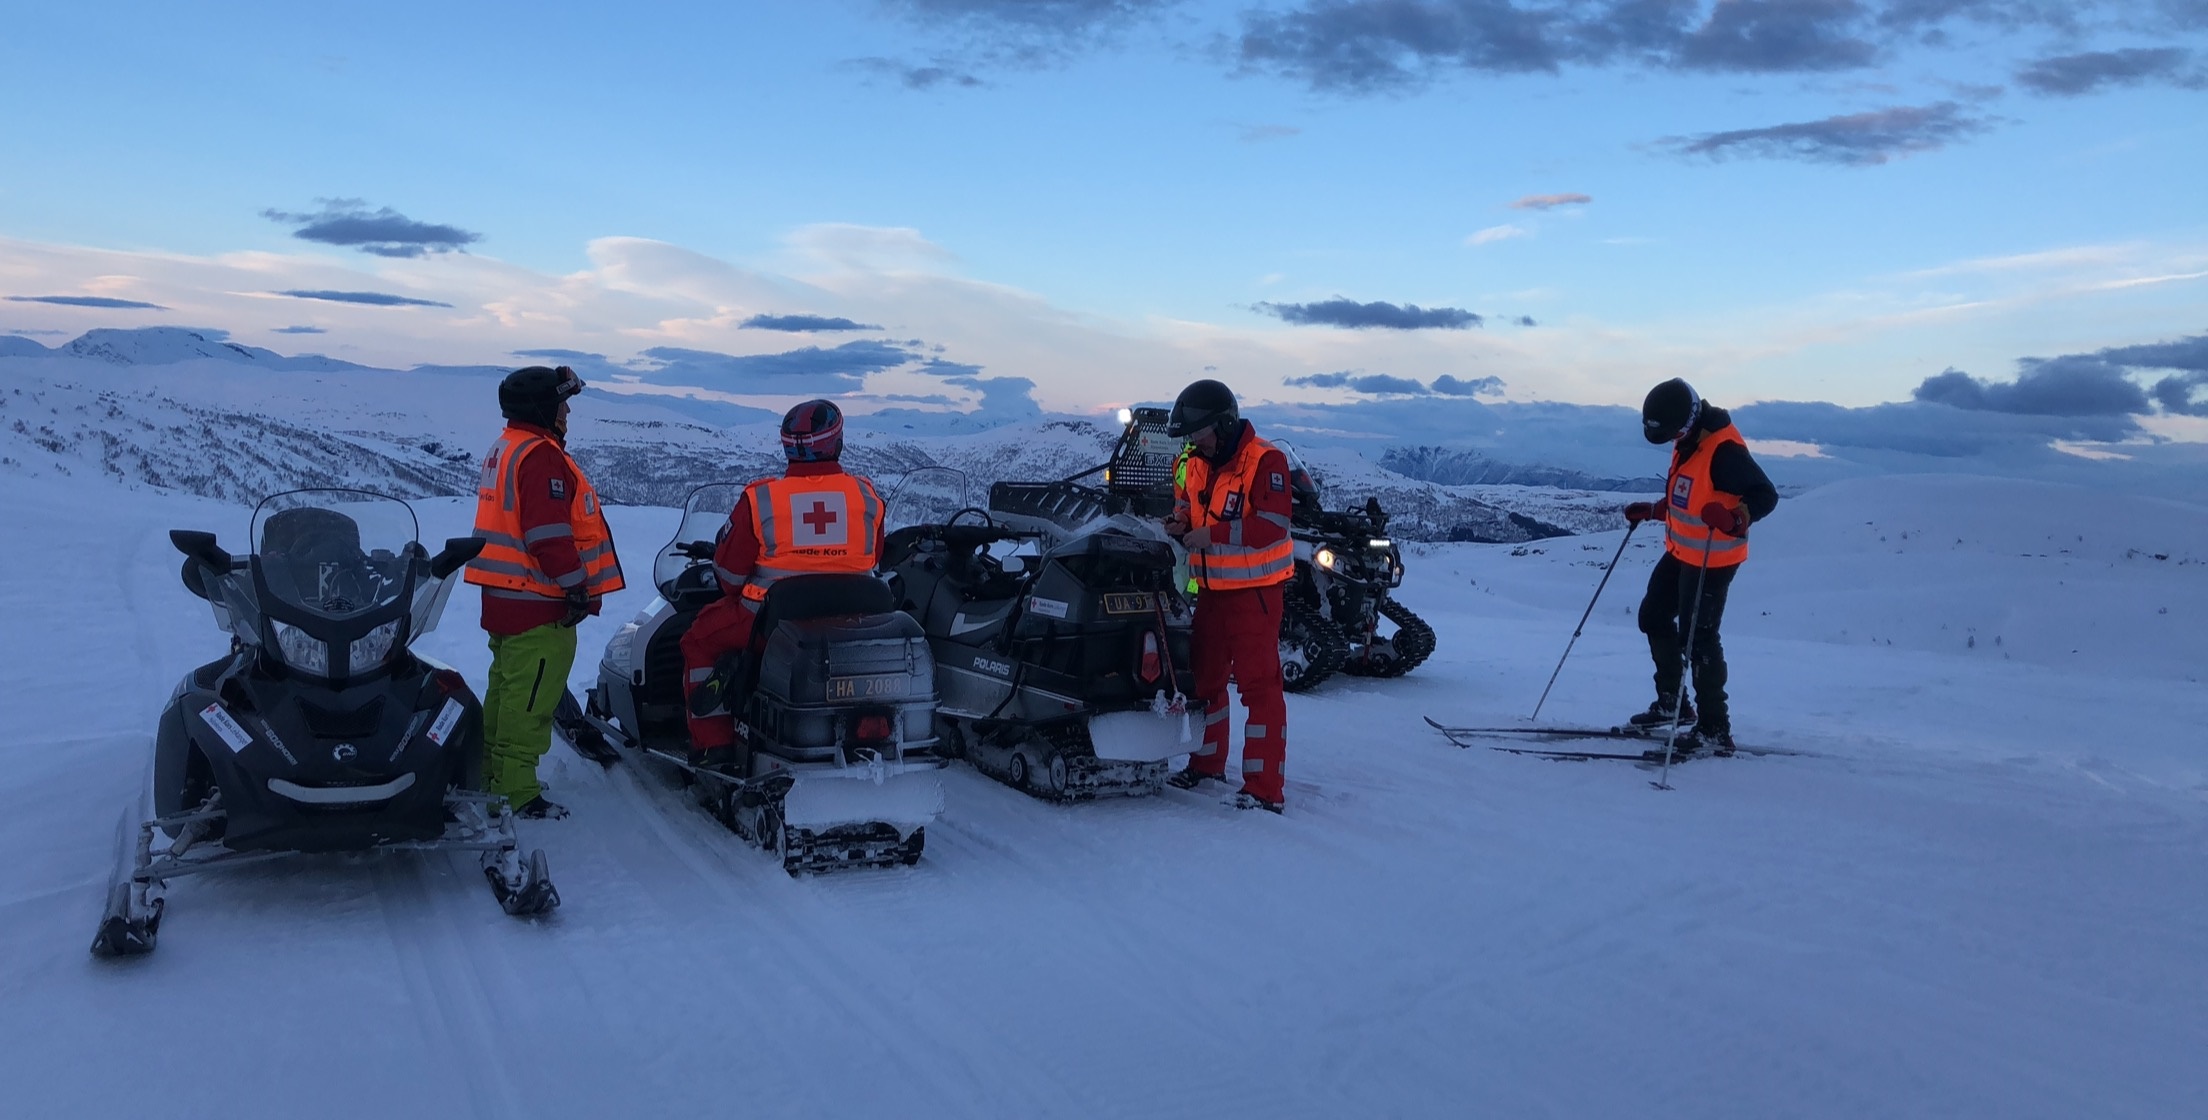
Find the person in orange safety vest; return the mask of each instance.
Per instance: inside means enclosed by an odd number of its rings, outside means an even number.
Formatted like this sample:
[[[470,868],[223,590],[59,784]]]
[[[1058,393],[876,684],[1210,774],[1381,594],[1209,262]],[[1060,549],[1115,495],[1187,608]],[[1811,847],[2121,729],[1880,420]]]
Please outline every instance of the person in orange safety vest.
[[[1231,801],[1238,807],[1283,812],[1286,708],[1278,653],[1284,588],[1293,576],[1292,497],[1288,459],[1241,418],[1233,392],[1221,382],[1207,379],[1191,383],[1178,397],[1168,417],[1167,436],[1191,441],[1185,476],[1176,478],[1174,510],[1165,525],[1188,549],[1191,580],[1198,588],[1191,640],[1194,682],[1205,712],[1202,742],[1184,769],[1167,779],[1178,788],[1193,789],[1206,780],[1225,780],[1229,734],[1228,684],[1231,678],[1247,710],[1240,788]]]
[[[769,588],[777,579],[802,574],[872,572],[881,554],[885,507],[869,480],[842,470],[843,418],[835,403],[815,399],[790,408],[781,425],[781,440],[788,463],[784,476],[751,482],[732,511],[729,526],[714,554],[714,570],[725,595],[702,609],[681,641],[689,715],[690,759],[694,765],[719,766],[734,760],[736,721],[732,704],[743,653],[750,649],[756,618]]]
[[[1708,748],[1725,754],[1733,749],[1726,684],[1728,675],[1719,632],[1730,585],[1748,554],[1747,526],[1768,517],[1780,500],[1777,491],[1753,457],[1726,410],[1707,404],[1685,380],[1673,379],[1654,386],[1643,403],[1644,437],[1652,444],[1675,444],[1663,501],[1633,503],[1623,509],[1628,522],[1661,521],[1666,534],[1665,551],[1651,575],[1637,618],[1655,663],[1656,701],[1629,721],[1635,726],[1661,729],[1677,718],[1683,726],[1677,742],[1685,749]],[[1682,625],[1692,626],[1692,667],[1684,665]],[[1695,703],[1686,703],[1681,693],[1685,671],[1691,668]]]
[[[465,580],[481,587],[481,620],[493,654],[482,702],[486,789],[506,797],[518,816],[537,819],[566,817],[567,809],[545,798],[535,773],[539,759],[549,749],[554,710],[565,693],[577,646],[576,624],[599,611],[602,598],[625,585],[613,541],[595,490],[564,446],[571,399],[585,384],[569,367],[527,367],[510,373],[499,385],[499,402],[507,423],[482,465],[474,532],[487,543],[467,568]]]

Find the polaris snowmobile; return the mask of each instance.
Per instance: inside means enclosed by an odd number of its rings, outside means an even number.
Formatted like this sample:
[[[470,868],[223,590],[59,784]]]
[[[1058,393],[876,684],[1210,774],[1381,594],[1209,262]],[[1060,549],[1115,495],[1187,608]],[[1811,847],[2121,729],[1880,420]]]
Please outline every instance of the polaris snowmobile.
[[[118,863],[92,950],[99,955],[144,954],[156,946],[168,880],[288,854],[396,849],[477,853],[496,899],[512,915],[541,915],[560,904],[541,850],[522,858],[510,806],[482,789],[481,705],[459,673],[409,648],[437,624],[458,571],[483,548],[480,537],[454,538],[433,558],[418,542],[414,511],[403,501],[358,490],[319,489],[285,492],[262,501],[253,515],[254,552],[235,559],[207,532],[174,530],[170,540],[184,555],[184,586],[211,604],[217,625],[232,635],[229,655],[192,670],[180,681],[160,717],[150,793],[152,819],[123,823]]]
[[[763,604],[730,706],[737,714],[736,760],[723,765],[693,765],[689,758],[681,640],[702,608],[723,596],[711,564],[717,540],[744,488],[738,484],[709,484],[691,492],[675,535],[655,560],[656,599],[615,633],[602,654],[598,682],[559,723],[580,752],[600,758],[626,748],[679,771],[704,806],[737,834],[773,854],[792,875],[849,867],[913,864],[923,855],[925,829],[943,810],[935,727],[935,667],[917,622],[899,611],[887,583],[872,574],[822,574],[783,578],[772,585]]]
[[[1063,801],[1153,794],[1163,787],[1171,757],[1191,751],[1189,608],[1177,587],[1175,550],[1157,523],[1131,515],[1106,491],[1061,481],[992,485],[988,510],[961,509],[942,522],[903,526],[890,532],[883,559],[902,607],[921,623],[934,650],[941,701],[937,712],[941,754],[965,758],[986,775],[1040,798]]]
[[[1284,687],[1289,691],[1307,691],[1338,670],[1354,676],[1395,677],[1409,673],[1433,653],[1437,642],[1433,628],[1393,596],[1405,574],[1400,546],[1387,536],[1388,516],[1375,497],[1368,497],[1362,510],[1325,511],[1317,482],[1292,445],[1280,444],[1289,461],[1294,501],[1291,533],[1294,543],[1295,573],[1283,596],[1282,661]],[[1390,628],[1382,634],[1383,619]]]

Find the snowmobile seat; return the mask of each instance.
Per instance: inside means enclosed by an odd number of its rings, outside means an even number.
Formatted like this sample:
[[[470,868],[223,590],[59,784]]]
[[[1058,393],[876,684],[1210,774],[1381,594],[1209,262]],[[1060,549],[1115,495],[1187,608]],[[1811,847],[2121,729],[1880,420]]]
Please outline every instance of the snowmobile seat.
[[[898,611],[895,595],[886,582],[872,574],[811,574],[784,578],[771,585],[752,630],[748,648],[736,676],[742,686],[735,695],[748,696],[755,690],[767,641],[782,622],[801,621],[843,615],[886,614]]]

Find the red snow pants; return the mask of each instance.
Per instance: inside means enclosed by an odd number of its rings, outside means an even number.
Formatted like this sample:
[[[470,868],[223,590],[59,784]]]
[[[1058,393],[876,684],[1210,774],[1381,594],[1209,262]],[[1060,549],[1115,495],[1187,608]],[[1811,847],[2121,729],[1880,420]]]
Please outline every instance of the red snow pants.
[[[680,641],[685,671],[684,694],[686,709],[692,691],[707,678],[723,655],[747,650],[758,613],[736,596],[725,596],[702,609]],[[687,716],[691,745],[700,750],[729,746],[735,742],[735,714],[725,709],[706,716]]]
[[[1248,712],[1244,735],[1242,787],[1255,796],[1276,803],[1284,802],[1285,708],[1279,653],[1283,587],[1277,586],[1223,591],[1205,590],[1197,596],[1191,641],[1195,689],[1205,708],[1202,742],[1190,764],[1201,772],[1224,777],[1228,753],[1229,730],[1228,685],[1232,679]]]

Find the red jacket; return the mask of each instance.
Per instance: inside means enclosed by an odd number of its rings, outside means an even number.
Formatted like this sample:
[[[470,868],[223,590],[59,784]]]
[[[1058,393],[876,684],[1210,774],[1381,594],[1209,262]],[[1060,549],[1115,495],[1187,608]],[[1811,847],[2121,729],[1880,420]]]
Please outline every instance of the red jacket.
[[[524,530],[547,524],[564,524],[570,520],[570,496],[576,492],[577,483],[560,455],[533,453],[525,455],[517,468],[518,511]],[[490,634],[510,636],[564,619],[567,605],[561,600],[530,601],[487,596],[482,599],[481,626]],[[572,536],[562,535],[528,545],[529,552],[546,576],[556,579],[583,567]],[[511,426],[565,444],[559,435],[543,427],[515,422]]]
[[[757,566],[760,550],[760,543],[753,528],[748,489],[732,511],[730,528],[715,551],[714,563],[717,568],[740,577],[749,576]],[[845,473],[837,461],[819,462],[790,462],[785,472],[785,477],[814,477]],[[727,579],[721,579],[723,593],[733,596],[741,595],[740,585],[731,585]],[[883,532],[878,530],[873,550],[877,556],[881,553]]]

